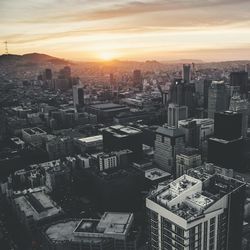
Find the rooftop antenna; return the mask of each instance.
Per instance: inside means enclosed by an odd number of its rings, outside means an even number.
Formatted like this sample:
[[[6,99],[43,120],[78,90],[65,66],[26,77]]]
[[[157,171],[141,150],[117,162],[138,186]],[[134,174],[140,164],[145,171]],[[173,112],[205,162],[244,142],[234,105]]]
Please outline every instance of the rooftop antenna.
[[[5,54],[8,55],[9,54],[8,49],[8,42],[7,41],[3,42],[5,43]]]

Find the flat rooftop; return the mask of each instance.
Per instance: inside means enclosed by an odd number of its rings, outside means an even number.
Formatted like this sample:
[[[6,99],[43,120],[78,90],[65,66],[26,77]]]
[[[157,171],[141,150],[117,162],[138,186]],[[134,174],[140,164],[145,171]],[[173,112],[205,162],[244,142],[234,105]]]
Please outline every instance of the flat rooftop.
[[[152,180],[152,181],[160,179],[166,177],[170,177],[171,175],[171,174],[162,170],[158,168],[151,168],[153,169],[149,169],[145,171],[145,178]]]
[[[121,105],[113,103],[102,103],[104,104],[100,104],[90,105],[91,109],[92,108],[103,110],[117,109],[124,108],[128,108],[124,105]]]
[[[29,193],[25,193],[18,197],[14,199],[15,204],[18,206],[21,211],[23,211],[26,217],[32,216],[35,221],[38,221],[59,214],[62,210],[59,206],[55,205],[57,204],[51,200],[49,196],[48,196],[42,191],[36,191]]]
[[[88,242],[92,241],[99,242],[105,239],[110,238],[117,238],[121,239],[125,237],[129,233],[130,227],[133,222],[133,213],[123,213],[107,212],[99,219],[79,219],[73,220],[61,221],[48,227],[45,231],[45,233],[49,239],[56,241],[63,241]]]
[[[97,136],[86,137],[78,139],[80,141],[84,143],[89,143],[93,142],[102,141],[103,139],[103,135],[95,135]]]
[[[156,133],[159,134],[164,135],[162,136],[173,137],[179,137],[183,136],[184,138],[185,134],[180,130],[182,129],[171,127],[159,127],[158,129],[157,127]]]
[[[115,126],[111,126],[103,129],[103,131],[109,132],[113,134],[114,136],[119,137],[125,137],[129,135],[138,134],[143,132],[141,130],[130,126],[114,125]]]
[[[76,237],[76,235],[74,233],[75,228],[76,228],[81,221],[79,218],[78,220],[74,220],[62,221],[52,225],[48,227],[45,233],[48,238],[53,241],[66,241],[79,242],[83,241],[83,238],[81,237]],[[86,236],[84,239],[84,242],[90,241],[94,240],[91,237],[87,238]],[[97,241],[101,242],[102,239],[100,238],[101,239],[96,238],[95,241]]]
[[[13,137],[12,139],[11,137],[11,141],[15,143],[16,144],[24,144],[24,141],[17,137]]]
[[[103,231],[104,234],[125,234],[127,230],[130,223],[132,222],[133,218],[133,214],[129,213],[119,213],[112,212],[108,213],[105,213],[102,217],[98,225],[98,229],[102,231]]]
[[[35,128],[27,128],[23,129],[23,131],[30,135],[34,135],[45,134],[47,133],[41,129],[37,127],[33,127]]]
[[[204,172],[200,167],[199,169],[190,171],[189,175],[184,175],[167,185],[159,191],[151,195],[148,199],[149,199],[158,204],[187,221],[191,221],[202,215],[206,209],[227,194],[238,188],[242,185],[246,185],[244,183],[229,177],[217,174],[212,175]],[[206,186],[201,184],[206,180]]]

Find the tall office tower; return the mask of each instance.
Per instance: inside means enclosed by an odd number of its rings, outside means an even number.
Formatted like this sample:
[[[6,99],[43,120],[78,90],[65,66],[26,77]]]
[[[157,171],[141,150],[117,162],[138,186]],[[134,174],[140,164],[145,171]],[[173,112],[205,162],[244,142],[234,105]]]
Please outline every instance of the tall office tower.
[[[59,78],[63,79],[67,79],[71,78],[71,68],[69,66],[65,66],[64,68],[60,70],[59,74]]]
[[[191,80],[191,65],[189,64],[183,64],[183,68],[182,77],[184,81],[184,82],[189,84]]]
[[[250,77],[250,64],[246,64],[245,67],[245,72],[249,73],[248,74],[248,77]]]
[[[75,108],[79,107],[83,107],[84,105],[84,87],[79,85],[74,85],[73,88],[73,100],[74,106]]]
[[[203,93],[204,99],[204,109],[208,110],[206,109],[208,109],[208,104],[209,92],[209,88],[212,82],[212,80],[206,79],[204,81],[204,95]]]
[[[192,84],[188,84],[184,83],[182,79],[175,79],[173,83],[171,84],[169,94],[170,92],[170,97],[169,99],[171,103],[174,103],[183,106],[187,106],[188,108],[189,117],[194,115],[195,103],[194,96],[195,90],[195,86]]]
[[[194,79],[196,74],[196,67],[195,63],[192,63],[192,76],[190,77]]]
[[[235,94],[231,97],[229,110],[232,111],[242,114],[242,136],[245,138],[247,136],[248,122],[248,102],[246,99],[242,99],[238,93],[233,93]]]
[[[138,87],[138,88],[142,89],[142,79],[143,81],[142,76],[141,70],[134,70],[133,73],[133,83],[134,87]]]
[[[227,111],[223,112],[218,112],[214,114],[214,137],[219,139],[228,140],[232,140],[240,138],[242,136],[241,132],[242,128],[242,114],[237,113],[232,111]]]
[[[115,84],[115,80],[114,75],[113,73],[110,73],[110,83],[111,87]]]
[[[208,139],[208,161],[217,165],[221,167],[229,169],[233,169],[237,171],[242,171],[244,167],[243,152],[243,141],[241,133],[242,129],[242,115],[238,113],[230,111],[225,111],[227,112],[215,113],[214,133],[214,137]]]
[[[244,152],[244,143],[243,138],[240,138],[232,140],[227,140],[215,138],[214,137],[208,139],[208,162],[219,166],[228,169],[232,169],[239,172],[244,171],[245,164],[244,159],[243,150]]]
[[[52,80],[52,70],[48,68],[44,70],[46,71],[44,72],[45,76],[45,80]]]
[[[201,154],[200,154],[198,149],[194,148],[186,148],[183,152],[179,153],[176,157],[176,176],[177,178],[183,175],[183,174],[187,174],[187,171],[192,168],[195,168],[201,165],[202,163]]]
[[[189,171],[189,175],[183,175],[163,188],[151,194],[146,200],[149,239],[150,249],[155,250],[175,249],[188,250],[232,250],[241,249],[241,243],[246,184],[237,180],[222,175],[216,174],[211,175],[195,169],[193,171]]]
[[[248,93],[248,73],[244,71],[240,72],[232,72],[230,75],[230,85],[235,86],[239,86],[240,88],[240,94],[244,97],[246,98]]]
[[[103,134],[103,144],[104,152],[108,153],[110,152],[122,150],[127,149],[131,150],[133,153],[133,159],[136,160],[141,160],[142,154],[142,146],[143,134],[141,130],[132,127],[119,125],[114,125],[116,126],[111,126],[106,128],[102,130]]]
[[[181,120],[187,119],[188,115],[188,107],[184,106],[180,106],[177,104],[170,103],[168,107],[168,124],[169,126],[177,128],[178,126],[178,121]]]
[[[172,127],[159,127],[156,131],[155,150],[154,159],[157,164],[161,169],[166,171],[172,174],[175,174],[176,158],[176,154],[180,153],[185,147],[185,136],[183,132],[182,133],[180,129]]]
[[[227,95],[226,86],[224,82],[225,81],[213,81],[210,86],[209,88],[208,95],[208,118],[214,118],[214,113],[217,112],[224,111],[228,109],[227,104]]]
[[[162,91],[161,95],[162,93],[162,103],[164,106],[168,106],[167,105],[169,101],[169,95],[168,91]]]
[[[182,120],[178,122],[178,126],[181,131],[185,134],[185,142],[186,146],[195,148],[199,148],[201,140],[201,135],[202,131],[201,128],[201,124],[197,124],[196,120],[190,119],[186,119],[188,120]]]

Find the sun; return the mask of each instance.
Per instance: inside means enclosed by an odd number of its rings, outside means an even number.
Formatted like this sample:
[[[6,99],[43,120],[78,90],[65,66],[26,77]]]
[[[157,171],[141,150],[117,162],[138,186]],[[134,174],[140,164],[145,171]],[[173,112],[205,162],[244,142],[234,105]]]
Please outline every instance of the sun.
[[[109,61],[114,59],[115,57],[115,53],[113,52],[108,51],[100,53],[99,57],[100,57],[101,60],[105,61]]]

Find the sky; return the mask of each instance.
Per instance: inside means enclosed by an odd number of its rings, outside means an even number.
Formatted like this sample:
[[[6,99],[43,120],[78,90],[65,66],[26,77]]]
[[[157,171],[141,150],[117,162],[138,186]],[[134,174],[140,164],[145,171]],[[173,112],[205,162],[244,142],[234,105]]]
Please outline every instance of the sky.
[[[67,59],[86,61],[118,59],[123,60],[159,60],[198,59],[207,61],[242,60],[250,59],[250,0],[143,0],[139,1],[133,0],[0,0],[0,40],[2,44],[0,48],[0,54],[5,52],[4,41],[8,41],[9,54],[22,54],[35,52],[47,54]]]

